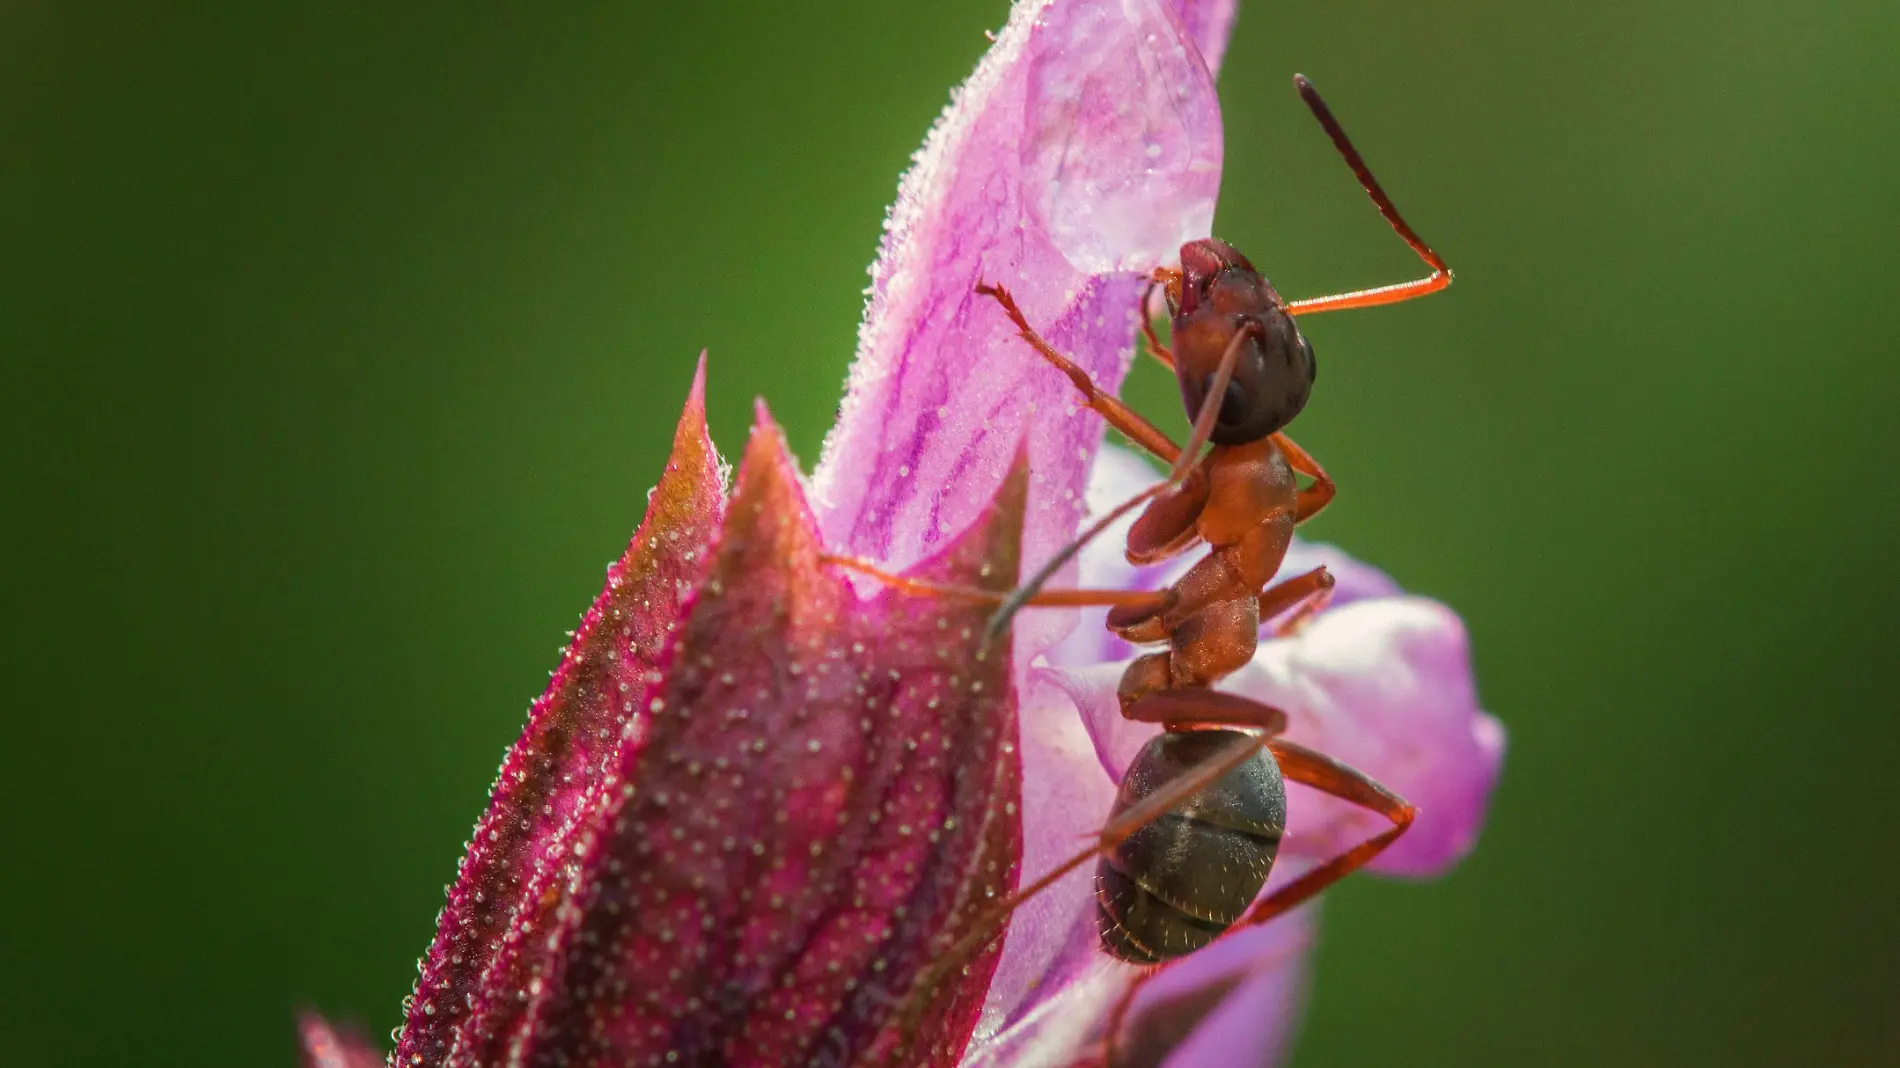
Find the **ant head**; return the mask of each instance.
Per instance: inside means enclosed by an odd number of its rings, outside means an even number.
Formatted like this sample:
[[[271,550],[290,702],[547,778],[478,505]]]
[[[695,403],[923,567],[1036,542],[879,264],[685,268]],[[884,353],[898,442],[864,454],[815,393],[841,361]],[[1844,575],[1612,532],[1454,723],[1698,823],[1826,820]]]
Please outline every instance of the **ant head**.
[[[1242,345],[1211,436],[1216,444],[1240,444],[1261,439],[1288,425],[1305,405],[1317,373],[1313,349],[1299,331],[1280,296],[1243,255],[1225,243],[1211,238],[1188,243],[1181,248],[1181,275],[1169,285],[1176,371],[1190,420],[1197,417],[1226,350],[1243,330],[1251,332]]]

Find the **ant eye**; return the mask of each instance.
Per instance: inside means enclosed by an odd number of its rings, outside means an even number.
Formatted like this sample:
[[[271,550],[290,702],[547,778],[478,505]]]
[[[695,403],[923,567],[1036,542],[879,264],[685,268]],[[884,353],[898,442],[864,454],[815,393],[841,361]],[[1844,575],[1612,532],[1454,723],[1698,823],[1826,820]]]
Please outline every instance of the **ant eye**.
[[[1307,383],[1309,387],[1316,381],[1317,371],[1315,354],[1311,342],[1302,335],[1300,339],[1301,352],[1305,367]]]
[[[1250,392],[1237,380],[1230,380],[1223,396],[1217,425],[1230,426],[1238,426],[1245,423],[1249,418],[1252,406]],[[1210,375],[1208,385],[1212,385]]]

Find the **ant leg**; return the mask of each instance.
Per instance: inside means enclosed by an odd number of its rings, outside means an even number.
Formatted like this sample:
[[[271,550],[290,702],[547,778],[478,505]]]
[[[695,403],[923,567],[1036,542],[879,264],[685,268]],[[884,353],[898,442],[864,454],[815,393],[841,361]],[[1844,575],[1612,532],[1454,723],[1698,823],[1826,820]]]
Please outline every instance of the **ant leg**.
[[[1331,859],[1256,903],[1235,926],[1261,924],[1298,906],[1373,858],[1407,830],[1417,815],[1416,808],[1358,770],[1304,746],[1277,737],[1268,743],[1286,779],[1318,789],[1388,818],[1393,826]],[[1287,719],[1283,711],[1242,696],[1206,689],[1160,691],[1135,702],[1125,710],[1129,718],[1143,721],[1218,724],[1262,729],[1271,735],[1283,730]]]
[[[1314,458],[1283,432],[1277,432],[1271,437],[1293,470],[1314,480],[1313,484],[1297,491],[1295,523],[1303,523],[1324,508],[1336,496],[1336,485]]]
[[[1011,617],[1087,544],[1132,509],[1150,499],[1172,490],[1184,483],[1201,464],[1200,451],[1208,442],[1220,411],[1221,405],[1204,403],[1194,423],[1192,434],[1164,480],[1135,495],[1102,517],[1048,560],[1030,579],[1014,591],[991,620],[986,632],[991,640],[999,636]],[[1227,347],[1206,391],[1208,397],[1223,397],[1235,370],[1240,349],[1245,342],[1258,337],[1262,328],[1256,321],[1250,321],[1235,332]]]
[[[1366,863],[1407,830],[1418,812],[1414,807],[1356,769],[1296,743],[1278,739],[1267,742],[1286,779],[1308,785],[1387,817],[1395,825],[1292,881],[1256,903],[1229,931],[1263,924],[1291,910]],[[1139,990],[1169,965],[1163,964],[1137,975],[1111,1012],[1104,1038],[1108,1064],[1113,1066],[1117,1037]]]
[[[1287,307],[1288,313],[1295,316],[1314,313],[1391,304],[1430,294],[1451,285],[1453,274],[1441,256],[1425,244],[1403,219],[1310,81],[1302,75],[1294,75],[1296,88],[1383,217],[1395,231],[1433,270],[1429,276],[1414,281],[1291,302]]]
[[[1196,768],[1125,809],[1096,832],[1094,842],[1007,897],[971,923],[968,934],[944,952],[916,982],[913,989],[927,991],[934,986],[936,978],[961,965],[966,958],[994,938],[996,929],[1019,907],[1084,864],[1121,844],[1129,837],[1257,755],[1268,744],[1266,736],[1258,735],[1234,742],[1217,756],[1205,760]]]
[[[1160,342],[1154,323],[1154,316],[1151,311],[1151,299],[1157,287],[1165,284],[1164,279],[1157,274],[1144,289],[1140,304],[1141,330],[1148,353],[1171,371],[1175,370],[1175,359],[1171,350]]]
[[[1151,279],[1162,287],[1165,296],[1171,307],[1178,307],[1183,299],[1184,274],[1179,268],[1159,267],[1152,270]]]
[[[1124,674],[1117,693],[1124,706],[1171,688],[1206,686],[1245,665],[1258,647],[1258,626],[1294,610],[1292,615],[1275,627],[1275,636],[1283,637],[1296,631],[1328,604],[1336,581],[1324,565],[1271,586],[1253,598],[1230,598],[1194,612],[1187,621],[1171,622],[1166,616],[1193,594],[1182,595],[1183,585],[1174,586],[1177,596],[1173,604],[1163,604],[1150,609],[1116,607],[1106,620],[1109,629],[1130,643],[1170,642],[1173,648],[1138,658]]]
[[[1123,716],[1134,721],[1160,723],[1184,723],[1231,726],[1260,730],[1269,735],[1277,735],[1285,730],[1288,718],[1284,711],[1244,696],[1201,686],[1161,689],[1124,704]]]
[[[1299,744],[1278,739],[1268,743],[1286,779],[1315,788],[1385,817],[1394,825],[1325,862],[1259,901],[1234,926],[1258,926],[1298,906],[1373,859],[1407,830],[1417,816],[1417,808],[1355,768]]]
[[[819,561],[868,575],[884,584],[907,594],[951,600],[1001,605],[1009,598],[1011,592],[919,580],[895,574],[862,559],[821,552]],[[1155,610],[1165,606],[1172,596],[1169,590],[1152,591],[1095,589],[1046,589],[1039,591],[1025,602],[1025,607],[1124,607],[1130,610]]]
[[[1286,580],[1265,590],[1259,597],[1259,618],[1265,622],[1292,610],[1292,614],[1277,624],[1274,629],[1276,636],[1284,637],[1295,632],[1326,607],[1330,600],[1336,580],[1323,565],[1309,572]]]
[[[1017,328],[1019,335],[1053,365],[1067,376],[1084,397],[1086,405],[1098,413],[1112,426],[1137,445],[1166,462],[1173,463],[1181,451],[1164,432],[1116,398],[1102,391],[1085,372],[1041,337],[1029,323],[1006,288],[979,283],[975,291],[997,301]]]
[[[1159,494],[1129,528],[1124,555],[1129,563],[1141,566],[1160,562],[1182,554],[1202,540],[1198,530],[1198,522],[1211,493],[1212,485],[1205,461],[1195,467],[1181,483]]]

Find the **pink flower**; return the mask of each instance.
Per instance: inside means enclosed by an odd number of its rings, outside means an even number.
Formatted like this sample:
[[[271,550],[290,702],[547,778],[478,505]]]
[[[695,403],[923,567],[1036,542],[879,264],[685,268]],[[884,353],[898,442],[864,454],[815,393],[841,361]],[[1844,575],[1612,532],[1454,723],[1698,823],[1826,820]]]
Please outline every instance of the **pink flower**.
[[[926,142],[892,212],[845,406],[813,481],[830,544],[898,567],[921,556],[974,515],[1026,430],[1033,472],[1023,558],[1042,561],[1072,536],[1091,499],[1099,512],[1157,477],[1120,450],[1101,451],[1101,419],[1078,406],[1073,386],[1026,347],[994,306],[973,293],[977,280],[1007,285],[1036,327],[1105,389],[1116,388],[1133,358],[1135,312],[1148,270],[1175,261],[1181,243],[1210,235],[1223,155],[1214,77],[1236,10],[1236,0],[1018,0],[1008,25]],[[1402,593],[1385,575],[1325,546],[1296,545],[1283,574],[1327,563],[1339,581],[1332,607],[1295,639],[1269,643],[1226,687],[1288,709],[1292,737],[1354,764],[1422,807],[1420,821],[1371,867],[1390,874],[1429,875],[1450,866],[1475,840],[1502,756],[1503,729],[1477,708],[1463,625],[1446,607]],[[1051,869],[1107,817],[1120,772],[1154,729],[1117,716],[1112,690],[1132,651],[1100,627],[1101,614],[1042,611],[1019,617],[1015,647],[1022,694],[1026,874]],[[966,1064],[1062,1064],[1094,1034],[1131,973],[1098,951],[1088,866],[1017,912]],[[1294,1015],[1310,910],[1229,939],[1170,969],[1146,991],[1137,1009],[1216,989],[1225,996],[1197,1002],[1203,1026],[1172,1025],[1185,1041],[1170,1064],[1271,1063]],[[1375,830],[1363,814],[1295,786],[1277,884]],[[1163,577],[1121,563],[1121,526],[1093,544],[1068,580],[1084,586],[1162,586]]]
[[[1084,515],[1156,478],[1126,453],[1101,449],[1102,423],[974,289],[979,280],[1008,285],[1032,322],[1107,389],[1126,373],[1146,273],[1210,231],[1222,157],[1214,76],[1234,13],[1234,0],[1019,0],[995,45],[930,135],[892,210],[843,410],[807,489],[763,407],[731,491],[703,424],[704,364],[649,511],[506,760],[452,889],[393,1054],[396,1064],[1059,1065],[1098,1056],[1105,1016],[1136,973],[1099,951],[1088,866],[1018,908],[999,942],[994,905],[1021,881],[1065,860],[1107,817],[1118,776],[1149,732],[1117,715],[1112,688],[1131,650],[1106,635],[1097,613],[1030,611],[1018,617],[1010,649],[983,650],[988,608],[901,593],[821,564],[821,551],[869,557],[915,577],[1000,590],[1072,538]],[[1333,606],[1291,637],[1271,641],[1225,685],[1288,710],[1292,737],[1353,763],[1422,806],[1420,822],[1372,867],[1391,874],[1431,875],[1471,848],[1502,753],[1502,729],[1476,707],[1463,631],[1456,616],[1334,550],[1297,545],[1288,569],[1328,562],[1340,582]],[[1230,936],[1166,969],[1137,999],[1121,1047],[1128,1063],[1271,1063],[1296,1012],[1312,909]],[[1363,815],[1294,789],[1278,881],[1368,833]],[[1154,587],[1167,575],[1125,566],[1114,531],[1091,545],[1060,583]],[[311,1017],[303,1027],[312,1068],[357,1068],[371,1053]]]

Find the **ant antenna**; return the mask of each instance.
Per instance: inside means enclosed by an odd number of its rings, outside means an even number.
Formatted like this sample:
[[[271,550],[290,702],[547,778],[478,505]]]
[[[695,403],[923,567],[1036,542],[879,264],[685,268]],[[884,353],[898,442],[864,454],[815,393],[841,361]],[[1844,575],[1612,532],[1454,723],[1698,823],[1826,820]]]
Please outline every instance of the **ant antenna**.
[[[1429,277],[1412,281],[1292,302],[1287,309],[1290,314],[1297,315],[1391,304],[1430,294],[1450,286],[1453,276],[1446,262],[1421,239],[1404,220],[1310,80],[1302,74],[1295,74],[1294,81],[1296,88],[1383,217],[1395,231],[1434,271]]]

